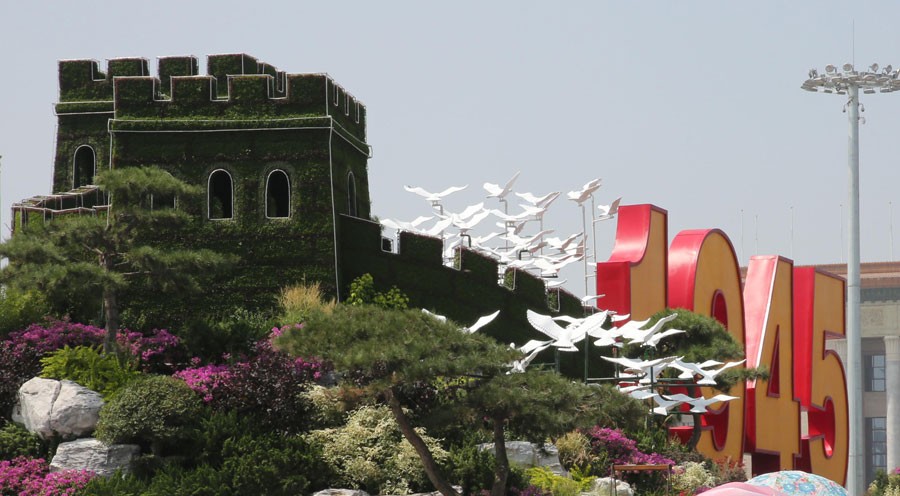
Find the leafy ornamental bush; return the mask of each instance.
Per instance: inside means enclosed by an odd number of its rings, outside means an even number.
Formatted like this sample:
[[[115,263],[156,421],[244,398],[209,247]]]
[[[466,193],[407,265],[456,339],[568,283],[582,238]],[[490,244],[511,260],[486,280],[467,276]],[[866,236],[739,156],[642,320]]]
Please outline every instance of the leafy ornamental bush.
[[[867,489],[866,496],[900,496],[900,470],[896,469],[889,475],[883,470],[876,470],[876,475],[874,480]]]
[[[576,467],[582,469],[588,467],[594,461],[590,439],[586,435],[581,432],[576,430],[568,433],[555,440],[555,444],[558,450],[560,462],[566,470],[571,470]]]
[[[713,487],[716,485],[716,480],[713,474],[705,468],[703,464],[694,462],[687,462],[673,468],[671,479],[672,488],[681,492],[680,494],[691,495],[697,494]]]
[[[308,494],[327,487],[331,475],[318,449],[300,437],[267,432],[255,419],[233,412],[215,413],[203,421],[187,444],[191,449],[180,460],[173,457],[142,457],[133,463],[132,475],[95,480],[84,489],[82,495],[153,495],[166,496],[175,494],[236,496],[254,494],[281,495]]]
[[[50,353],[66,346],[100,346],[105,339],[106,331],[98,327],[49,318],[42,322],[33,324],[21,331],[11,333],[9,337],[10,345],[18,350],[33,348],[40,354]],[[180,339],[163,329],[154,329],[149,335],[123,329],[117,334],[118,344],[123,350],[127,359],[143,370],[148,371],[170,367],[177,362],[182,353],[179,347]]]
[[[253,355],[231,365],[212,365],[186,369],[176,373],[175,377],[184,380],[191,389],[200,394],[204,402],[218,411],[233,409],[243,414],[251,415],[271,428],[286,432],[301,432],[307,430],[311,419],[307,415],[310,410],[310,402],[303,393],[329,368],[322,361],[293,358],[282,352],[273,349],[269,341],[265,340],[255,344]],[[283,330],[277,328],[272,331],[273,336],[280,334]]]
[[[40,362],[41,355],[34,347],[26,347],[18,348],[10,341],[2,341],[0,345],[0,417],[8,418],[16,401],[17,391],[25,382],[39,373],[41,369]]]
[[[366,273],[352,281],[350,285],[350,293],[344,303],[348,305],[354,305],[373,304],[381,308],[402,310],[408,308],[409,298],[400,290],[395,286],[386,292],[375,292],[374,279],[370,274]]]
[[[361,488],[372,494],[406,494],[410,492],[430,489],[422,462],[412,446],[403,437],[389,409],[383,406],[365,406],[350,414],[347,424],[338,428],[313,431],[307,436],[310,441],[322,447],[323,459],[336,475],[335,483],[340,487]],[[428,437],[421,428],[416,430],[429,447],[435,459],[440,463],[444,462],[448,455],[435,439]]]
[[[24,292],[9,288],[0,288],[0,339],[6,339],[10,333],[23,329],[32,323],[40,321],[49,312],[49,307],[40,294],[34,291]]]
[[[577,471],[573,472],[571,478],[566,477],[555,474],[546,467],[535,467],[526,470],[525,474],[530,485],[535,486],[555,496],[578,496],[580,493],[588,491],[596,478],[595,476],[585,475]]]
[[[167,376],[150,376],[132,382],[123,387],[114,398],[101,409],[100,417],[95,435],[99,439],[109,444],[137,443],[150,445],[154,454],[159,455],[165,446],[188,438],[191,430],[198,422],[203,410],[202,403],[193,391],[183,381]]]
[[[24,427],[8,421],[0,430],[0,460],[9,460],[19,457],[44,457],[49,455],[47,443],[43,442],[38,436],[29,432]]]
[[[270,328],[274,325],[274,321],[267,314],[251,312],[245,309],[238,309],[228,315],[217,317],[198,317],[185,324],[179,335],[183,337],[183,344],[186,356],[197,357],[204,364],[217,361],[225,354],[236,356],[243,354],[251,353],[254,345],[258,341],[265,338]]]
[[[645,454],[638,449],[635,441],[625,436],[621,430],[596,426],[582,433],[589,438],[591,445],[591,453],[596,461],[591,465],[603,467],[615,464],[673,464],[672,460],[655,453]]]
[[[494,483],[496,461],[493,453],[486,450],[479,450],[477,446],[480,440],[471,435],[463,443],[451,446],[444,469],[448,476],[448,480],[463,487],[462,494],[467,495],[480,494],[483,490],[489,493]],[[516,487],[527,487],[524,469],[518,466],[511,466],[511,471],[506,482],[507,490],[512,494],[516,494]]]
[[[99,393],[103,396],[104,400],[109,401],[123,386],[141,376],[141,373],[134,370],[127,364],[123,366],[114,354],[102,354],[99,347],[79,346],[71,348],[67,345],[40,360],[43,366],[40,377],[62,380],[70,380]]]
[[[73,470],[50,473],[48,464],[41,458],[36,459],[25,457],[21,457],[11,460],[0,461],[0,495],[5,496],[46,496],[69,495],[82,488],[94,477],[94,473],[86,470]]]

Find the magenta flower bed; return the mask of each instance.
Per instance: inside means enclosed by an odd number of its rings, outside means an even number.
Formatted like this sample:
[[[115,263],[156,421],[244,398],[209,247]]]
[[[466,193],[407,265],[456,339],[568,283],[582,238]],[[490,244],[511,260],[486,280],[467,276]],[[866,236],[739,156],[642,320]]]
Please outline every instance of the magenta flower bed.
[[[74,470],[50,473],[48,464],[42,459],[36,459],[25,457],[20,457],[15,459],[0,462],[0,494],[16,494],[20,496],[43,496],[72,495],[84,488],[95,475],[93,472],[85,470]]]
[[[613,464],[674,464],[674,461],[655,453],[647,454],[643,453],[638,449],[635,441],[627,437],[618,429],[612,429],[596,426],[584,432],[591,440],[592,451],[596,453],[606,452]]]

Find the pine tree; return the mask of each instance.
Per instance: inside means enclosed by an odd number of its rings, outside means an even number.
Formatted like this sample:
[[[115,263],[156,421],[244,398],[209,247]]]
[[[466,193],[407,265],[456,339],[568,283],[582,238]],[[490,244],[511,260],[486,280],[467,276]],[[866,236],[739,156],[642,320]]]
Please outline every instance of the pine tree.
[[[491,425],[497,456],[493,495],[504,495],[509,466],[505,453],[505,429],[510,427],[538,439],[572,429],[581,419],[586,424],[609,412],[605,400],[640,418],[646,414],[639,404],[611,389],[590,387],[577,383],[551,372],[534,372],[507,375],[508,364],[523,354],[484,335],[466,333],[451,323],[444,323],[417,310],[396,310],[367,305],[342,305],[329,312],[313,312],[302,326],[290,328],[275,344],[293,355],[321,357],[332,362],[337,370],[359,387],[363,398],[370,402],[383,401],[387,403],[403,435],[416,450],[433,485],[445,496],[455,496],[455,491],[440,473],[426,445],[416,431],[413,419],[420,419],[427,408],[417,402],[416,391],[442,381],[457,384],[438,408],[453,418],[481,425],[486,418]]]
[[[201,188],[188,185],[155,166],[106,170],[94,180],[111,201],[106,215],[88,216],[65,216],[54,219],[41,226],[16,235],[0,246],[0,256],[9,258],[9,266],[0,273],[0,282],[22,289],[37,289],[44,293],[57,296],[95,291],[102,300],[106,331],[104,353],[118,352],[117,339],[120,303],[118,297],[122,290],[139,281],[149,282],[162,291],[200,291],[198,276],[219,269],[233,261],[230,257],[207,250],[163,249],[152,242],[153,233],[160,229],[176,228],[188,221],[188,215],[174,207],[175,202],[187,202],[201,193]]]

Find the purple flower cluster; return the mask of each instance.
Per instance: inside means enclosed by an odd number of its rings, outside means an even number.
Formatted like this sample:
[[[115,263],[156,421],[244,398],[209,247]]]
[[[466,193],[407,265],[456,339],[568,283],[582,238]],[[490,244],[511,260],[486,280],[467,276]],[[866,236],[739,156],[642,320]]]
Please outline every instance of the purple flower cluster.
[[[145,371],[150,371],[151,365],[155,365],[157,369],[161,367],[170,367],[178,361],[178,346],[181,340],[176,336],[163,329],[154,329],[150,335],[145,335],[141,333],[121,329],[118,335],[118,342],[121,348],[135,358]]]
[[[21,496],[45,496],[72,495],[84,488],[95,475],[93,472],[85,470],[73,470],[50,473],[48,464],[42,459],[35,459],[27,457],[20,457],[13,460],[0,461],[0,488],[3,494],[17,494]]]
[[[257,414],[260,419],[273,427],[290,431],[300,429],[306,421],[304,413],[308,407],[305,400],[298,393],[307,388],[324,373],[330,370],[330,365],[318,359],[294,358],[272,347],[271,337],[256,343],[250,355],[239,357],[234,363],[218,365],[212,364],[201,367],[199,358],[191,359],[193,366],[173,374],[183,380],[212,408],[225,410],[234,409],[242,413]],[[287,327],[273,330],[273,334],[284,331]],[[223,356],[223,361],[229,361],[231,356]]]
[[[635,441],[627,437],[618,429],[612,429],[596,426],[583,433],[591,439],[592,450],[595,454],[605,452],[611,463],[618,464],[674,464],[673,460],[664,457],[655,453],[645,454],[638,449]]]
[[[40,354],[46,354],[68,346],[72,347],[81,345],[92,346],[101,346],[106,334],[105,329],[89,325],[74,323],[67,320],[48,319],[41,323],[36,323],[21,331],[10,333],[8,344],[16,353],[27,353],[30,349]],[[123,350],[135,359],[140,367],[147,372],[154,365],[170,365],[176,360],[179,338],[164,330],[156,329],[149,335],[124,329],[119,331],[117,338],[118,343]]]
[[[205,403],[213,403],[221,399],[228,385],[229,380],[231,376],[228,365],[208,365],[201,367],[193,367],[185,369],[175,373],[174,377],[184,380],[191,389],[201,395]]]
[[[93,326],[69,322],[68,320],[47,319],[44,323],[36,323],[21,331],[10,333],[9,339],[15,349],[20,350],[31,347],[40,353],[49,353],[62,348],[67,345],[72,347],[80,345],[94,346],[102,344],[106,333],[104,329]]]

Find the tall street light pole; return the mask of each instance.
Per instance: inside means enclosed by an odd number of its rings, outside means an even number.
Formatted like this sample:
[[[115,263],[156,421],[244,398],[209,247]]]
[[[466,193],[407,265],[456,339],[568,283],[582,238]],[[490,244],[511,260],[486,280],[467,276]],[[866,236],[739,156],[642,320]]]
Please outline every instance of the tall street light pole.
[[[846,332],[848,361],[846,369],[847,375],[849,418],[849,450],[847,480],[846,484],[849,494],[860,495],[865,493],[865,448],[863,428],[864,420],[862,409],[862,367],[860,317],[860,239],[859,214],[859,112],[865,110],[859,102],[859,90],[866,94],[871,94],[876,92],[889,93],[900,89],[899,71],[892,71],[890,64],[879,73],[877,63],[870,66],[868,71],[856,71],[852,64],[844,64],[841,71],[829,64],[821,75],[814,69],[809,70],[809,77],[800,87],[806,91],[850,95],[844,110],[848,113],[849,125],[848,148],[848,196],[848,233],[849,239],[847,275],[848,273]]]

